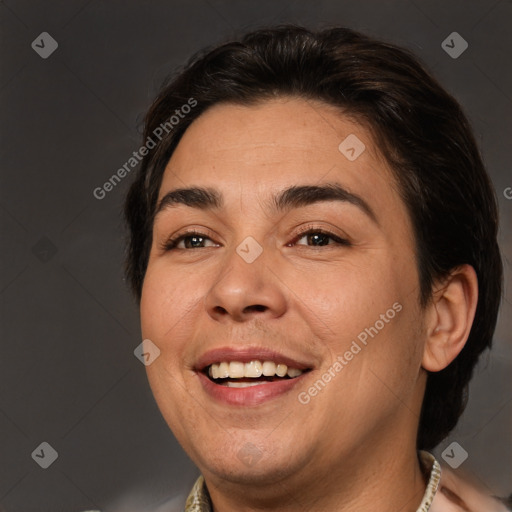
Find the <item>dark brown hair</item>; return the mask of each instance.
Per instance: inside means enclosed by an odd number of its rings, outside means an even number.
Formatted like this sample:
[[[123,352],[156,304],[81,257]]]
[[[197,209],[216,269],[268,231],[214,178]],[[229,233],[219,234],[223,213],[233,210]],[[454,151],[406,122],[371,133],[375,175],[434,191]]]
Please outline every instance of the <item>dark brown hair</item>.
[[[145,119],[144,141],[149,139],[170,116],[193,98],[197,105],[164,135],[144,158],[126,199],[125,214],[129,229],[127,272],[133,291],[139,300],[152,242],[152,227],[158,193],[165,167],[185,130],[203,112],[213,105],[224,102],[248,105],[283,95],[323,101],[338,108],[370,129],[392,169],[413,223],[420,284],[419,300],[424,307],[429,301],[435,281],[446,276],[459,265],[466,264],[473,266],[478,276],[479,296],[475,319],[466,345],[457,358],[445,369],[428,375],[417,440],[418,448],[432,449],[453,429],[464,409],[467,397],[467,386],[480,353],[491,345],[501,296],[502,264],[497,242],[498,216],[494,190],[484,167],[469,123],[456,100],[443,89],[410,52],[390,44],[378,41],[347,28],[335,28],[314,32],[297,26],[281,26],[249,33],[239,41],[226,43],[197,55],[173,78],[169,79],[150,108]]]

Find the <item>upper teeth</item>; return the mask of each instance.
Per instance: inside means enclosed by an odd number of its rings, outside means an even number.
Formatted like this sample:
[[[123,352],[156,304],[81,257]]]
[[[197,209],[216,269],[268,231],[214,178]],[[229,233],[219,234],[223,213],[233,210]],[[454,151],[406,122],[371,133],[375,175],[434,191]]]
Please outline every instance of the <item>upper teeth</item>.
[[[215,363],[210,366],[208,372],[210,377],[214,379],[231,378],[257,378],[261,376],[276,376],[283,377],[287,375],[292,378],[301,375],[304,371],[294,368],[289,367],[284,364],[276,364],[271,361],[262,361],[254,360],[246,363],[236,361]]]

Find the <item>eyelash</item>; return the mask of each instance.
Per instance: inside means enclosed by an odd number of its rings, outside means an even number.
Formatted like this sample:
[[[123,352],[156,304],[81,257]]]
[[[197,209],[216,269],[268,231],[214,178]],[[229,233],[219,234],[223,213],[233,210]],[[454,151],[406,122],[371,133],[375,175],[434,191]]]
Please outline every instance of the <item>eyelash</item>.
[[[325,235],[335,241],[338,245],[349,246],[351,245],[347,239],[341,238],[333,233],[329,231],[310,225],[301,229],[294,238],[293,243],[295,243],[302,238],[307,235],[314,234],[320,234]],[[324,246],[317,246],[320,247],[326,247]],[[315,247],[314,245],[310,247]]]
[[[176,248],[177,244],[183,239],[196,236],[197,237],[206,238],[211,239],[207,236],[205,234],[195,230],[191,230],[183,233],[173,238],[168,239],[167,241],[162,244],[162,249],[166,251],[170,251]],[[189,249],[180,249],[183,250],[191,250]]]
[[[335,241],[338,245],[347,246],[351,246],[351,243],[346,239],[341,238],[330,232],[313,226],[306,226],[294,237],[293,244],[308,234],[320,234],[325,235]],[[194,237],[194,236],[211,240],[211,238],[200,232],[195,230],[191,230],[169,239],[162,244],[161,249],[167,252],[175,249],[180,241],[189,237]],[[178,250],[192,250],[194,249],[180,249]],[[316,246],[319,247],[327,247],[325,246]],[[195,249],[203,249],[201,247]],[[314,245],[309,247],[315,247]]]

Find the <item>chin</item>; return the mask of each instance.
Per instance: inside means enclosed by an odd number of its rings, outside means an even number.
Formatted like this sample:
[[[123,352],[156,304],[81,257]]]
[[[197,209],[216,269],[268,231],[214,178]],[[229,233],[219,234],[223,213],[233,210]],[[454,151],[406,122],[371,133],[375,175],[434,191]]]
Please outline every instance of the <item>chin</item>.
[[[311,457],[303,456],[305,460],[301,463],[298,456],[297,446],[289,447],[286,442],[279,440],[273,443],[264,444],[265,438],[269,436],[267,432],[261,436],[263,442],[258,444],[254,437],[250,440],[239,440],[235,442],[232,438],[228,449],[208,450],[206,454],[200,454],[194,461],[203,474],[213,474],[218,478],[235,484],[267,485],[283,479],[298,471],[301,467],[305,466],[307,461]]]

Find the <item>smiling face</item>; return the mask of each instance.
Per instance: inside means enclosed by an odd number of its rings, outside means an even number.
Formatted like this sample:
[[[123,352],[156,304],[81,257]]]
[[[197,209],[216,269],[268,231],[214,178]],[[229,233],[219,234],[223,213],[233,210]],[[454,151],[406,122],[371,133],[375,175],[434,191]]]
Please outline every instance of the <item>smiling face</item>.
[[[188,128],[166,167],[159,195],[160,208],[154,222],[153,241],[141,299],[142,335],[158,346],[162,354],[147,369],[150,385],[163,416],[186,451],[210,482],[308,482],[336,475],[368,458],[415,448],[416,429],[424,388],[422,315],[412,227],[391,172],[378,153],[368,131],[329,106],[319,102],[284,98],[247,107],[228,104],[212,106]],[[355,160],[362,147],[353,137],[339,147],[351,133],[366,146]]]

